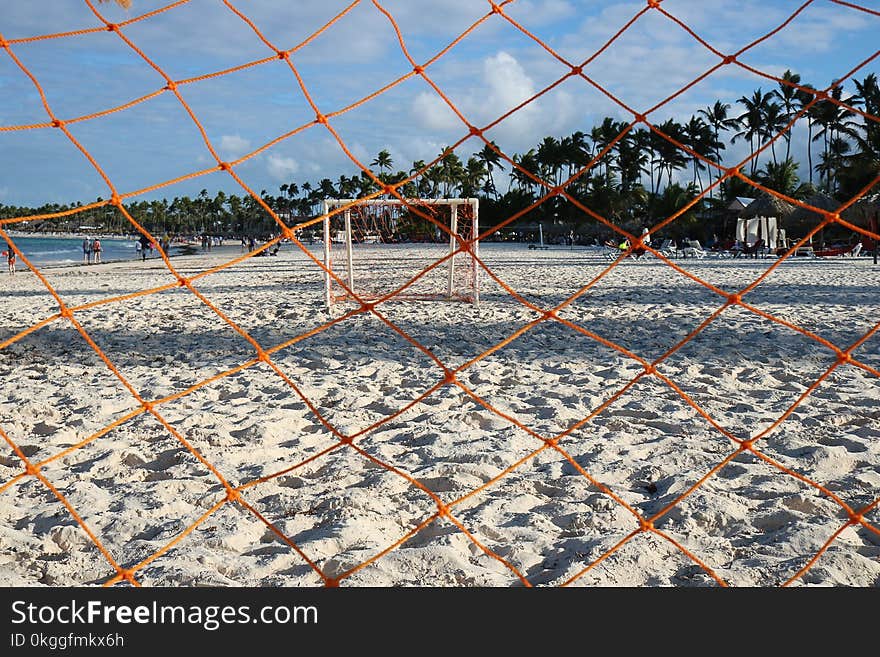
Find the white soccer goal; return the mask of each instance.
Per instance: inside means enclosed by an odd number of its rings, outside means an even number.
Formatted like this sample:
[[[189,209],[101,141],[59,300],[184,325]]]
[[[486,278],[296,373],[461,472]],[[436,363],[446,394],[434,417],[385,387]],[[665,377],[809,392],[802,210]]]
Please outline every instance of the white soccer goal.
[[[478,248],[478,199],[450,199],[330,199],[323,202],[323,231],[325,274],[325,301],[327,305],[355,299],[329,272],[334,272],[356,296],[365,301],[373,301],[394,293],[394,300],[449,300],[479,303]],[[455,253],[469,241],[468,248]],[[331,211],[344,208],[331,216]]]

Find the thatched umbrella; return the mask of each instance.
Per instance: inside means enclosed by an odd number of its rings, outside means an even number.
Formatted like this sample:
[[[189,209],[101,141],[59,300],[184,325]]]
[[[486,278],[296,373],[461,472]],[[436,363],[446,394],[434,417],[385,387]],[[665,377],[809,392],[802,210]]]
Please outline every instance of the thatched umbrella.
[[[781,222],[790,216],[797,207],[773,195],[763,191],[760,196],[742,210],[740,212],[738,216],[742,218],[751,218],[761,216],[770,217],[774,217]]]
[[[825,220],[825,215],[796,205],[793,211],[784,222],[783,226],[789,234],[796,233],[804,235]],[[824,211],[833,212],[840,208],[841,203],[825,193],[818,192],[803,201],[807,205]]]
[[[797,207],[778,197],[767,192],[762,192],[756,199],[739,212],[739,220],[737,226],[737,239],[743,241],[747,240],[748,231],[743,220],[750,220],[761,217],[774,218],[776,227],[781,227],[785,221]],[[773,244],[776,237],[768,236],[767,231],[772,233],[774,229],[763,223],[763,229],[761,220],[756,234],[764,241],[765,246]]]
[[[864,196],[847,208],[842,214],[843,218],[847,221],[865,229],[871,217],[874,217],[880,214],[880,193]]]

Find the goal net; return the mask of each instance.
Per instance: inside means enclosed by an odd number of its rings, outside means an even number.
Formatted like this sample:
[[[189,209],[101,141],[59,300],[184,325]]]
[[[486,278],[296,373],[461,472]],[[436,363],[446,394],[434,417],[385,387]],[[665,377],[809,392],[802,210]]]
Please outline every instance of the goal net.
[[[352,300],[374,301],[391,295],[398,300],[446,300],[479,303],[478,266],[478,201],[474,199],[333,199],[324,201],[324,261],[328,271],[325,275],[325,300],[327,305]]]

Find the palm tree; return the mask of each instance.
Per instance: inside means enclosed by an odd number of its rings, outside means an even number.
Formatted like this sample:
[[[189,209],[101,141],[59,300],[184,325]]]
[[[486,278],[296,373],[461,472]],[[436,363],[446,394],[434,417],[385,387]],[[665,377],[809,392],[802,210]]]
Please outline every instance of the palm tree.
[[[821,167],[816,167],[820,174],[820,186],[824,177],[826,190],[831,194],[833,190],[834,167],[843,164],[839,157],[843,152],[843,147],[839,140],[843,140],[843,136],[855,137],[857,133],[857,123],[852,120],[852,112],[838,104],[845,102],[851,102],[849,98],[843,101],[843,90],[841,85],[837,84],[832,88],[831,96],[837,103],[828,100],[821,100],[814,106],[816,110],[815,121],[822,127],[813,137],[813,141],[823,140],[823,153],[821,157]],[[837,154],[832,153],[832,143]]]
[[[674,120],[670,119],[656,127],[661,134],[652,131],[655,157],[654,163],[658,166],[659,170],[655,192],[660,189],[664,169],[667,174],[667,184],[672,184],[675,171],[683,169],[689,164],[688,155],[669,139],[679,143],[686,143],[685,128]]]
[[[857,148],[856,152],[846,158],[842,169],[838,171],[839,194],[848,198],[861,190],[880,175],[880,125],[876,120],[866,119],[857,129],[853,137]],[[853,80],[858,94],[851,99],[851,105],[862,107],[865,113],[874,117],[880,117],[880,89],[876,74],[871,73],[863,81]]]
[[[561,181],[560,178],[564,161],[562,148],[560,142],[555,138],[551,136],[547,136],[541,141],[536,152],[536,157],[539,167],[540,177],[554,186],[558,186]]]
[[[493,172],[494,168],[503,169],[501,162],[502,159],[498,151],[498,146],[492,141],[486,145],[475,155],[483,164],[486,170],[486,183],[484,191],[492,194],[497,200],[498,196],[498,192],[494,181]]]
[[[600,125],[593,128],[591,132],[591,136],[596,154],[600,153],[606,149],[626,128],[627,124],[623,122],[618,122],[610,117],[605,117]],[[608,174],[611,170],[613,166],[613,148],[607,151],[601,160],[604,165],[605,173]]]
[[[800,185],[800,181],[797,174],[798,164],[790,158],[787,158],[783,161],[778,163],[774,162],[768,162],[762,170],[757,174],[757,179],[761,184],[770,189],[786,195],[790,197],[794,197]]]
[[[693,178],[692,183],[696,185],[699,181],[699,187],[702,192],[703,186],[700,171],[705,170],[707,166],[703,163],[702,158],[708,159],[714,149],[713,134],[713,129],[698,116],[692,116],[684,127],[685,143],[694,153],[689,155],[693,166]]]
[[[768,134],[766,127],[766,119],[773,97],[773,91],[766,94],[759,88],[749,97],[743,96],[737,101],[745,107],[745,112],[738,117],[740,131],[734,135],[731,144],[742,138],[748,140],[750,147],[750,176],[753,177],[758,169],[758,156],[757,152],[762,138]]]
[[[721,132],[726,132],[737,127],[739,124],[738,118],[728,116],[728,111],[731,106],[720,101],[716,101],[713,106],[708,107],[698,112],[712,128],[714,132],[715,162],[720,165],[722,160],[720,151],[725,149],[726,147],[720,138]],[[717,177],[721,177],[723,173],[719,168]],[[713,195],[711,189],[710,191],[710,199]]]
[[[484,181],[488,175],[488,171],[483,161],[478,156],[472,156],[467,160],[461,185],[461,195],[466,198],[475,197],[478,191],[483,187]]]
[[[378,154],[376,158],[371,162],[371,166],[378,167],[380,173],[386,170],[391,170],[393,163],[389,150],[383,149]]]
[[[639,184],[643,173],[647,172],[649,157],[646,147],[648,132],[644,129],[630,130],[618,143],[618,159],[617,166],[619,171],[621,190],[625,193],[633,192]]]
[[[786,124],[791,121],[792,117],[796,114],[796,107],[798,103],[798,96],[799,90],[796,85],[799,85],[801,81],[801,76],[792,72],[791,70],[786,70],[779,84],[779,88],[773,91],[774,96],[782,102],[783,116]],[[790,156],[791,136],[791,130],[787,130],[784,136],[786,143],[785,159],[788,160]]]
[[[534,149],[531,149],[522,155],[514,154],[512,159],[515,165],[510,174],[511,182],[514,183],[518,191],[527,193],[529,198],[533,197],[534,187],[536,183],[530,175],[539,176],[539,168]]]
[[[458,155],[448,147],[444,147],[440,155],[441,159],[435,167],[438,173],[438,181],[442,187],[442,198],[451,198],[455,190],[460,187],[462,180],[464,179],[465,169]]]
[[[764,124],[764,132],[763,137],[770,142],[772,159],[774,163],[777,163],[775,146],[776,142],[775,137],[782,132],[789,121],[784,114],[782,106],[775,102],[770,102],[765,107],[763,120]],[[791,132],[786,130],[784,134],[787,135]]]

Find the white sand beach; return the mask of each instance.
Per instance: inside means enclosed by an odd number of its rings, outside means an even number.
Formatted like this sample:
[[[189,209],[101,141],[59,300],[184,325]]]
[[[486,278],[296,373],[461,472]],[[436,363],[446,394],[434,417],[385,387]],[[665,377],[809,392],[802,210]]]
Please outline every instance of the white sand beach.
[[[177,282],[160,259],[41,270],[64,304],[75,309],[73,319],[118,370],[113,373],[68,319],[59,318],[9,343],[12,338],[60,310],[42,282],[21,264],[16,275],[3,274],[0,314],[1,429],[68,502],[112,558],[144,586],[321,586],[334,577],[344,586],[707,586],[878,586],[880,576],[880,335],[870,336],[774,429],[767,432],[835,362],[838,354],[817,340],[734,304],[676,350],[683,339],[726,303],[724,298],[654,258],[624,261],[572,303],[502,347],[457,372],[457,384],[444,382],[444,369],[374,314],[360,313],[307,336],[346,310],[324,308],[322,271],[289,244],[276,257],[255,257],[191,283],[226,319]],[[46,484],[23,473],[22,460],[0,439],[0,586],[101,585],[118,573]],[[879,268],[868,256],[786,260],[743,301],[846,350],[880,321]],[[393,301],[377,305],[377,312],[455,371],[540,317],[483,274],[480,304]],[[536,307],[549,311],[605,271],[610,262],[589,250],[483,244],[480,253],[494,273]],[[730,294],[749,286],[776,259],[676,259],[682,268]],[[180,274],[189,278],[240,255],[238,245],[171,261]],[[225,503],[226,491],[217,475],[241,490],[243,504]],[[862,525],[848,526],[843,505],[864,513]],[[739,451],[738,441],[756,437],[755,454]],[[622,349],[650,363],[660,358],[654,376]],[[620,348],[604,345],[559,320],[572,323]],[[639,516],[653,519],[654,532],[639,532]],[[242,333],[268,351],[274,371]],[[165,285],[170,289],[145,296],[117,298]],[[439,506],[426,489],[447,505],[449,516],[436,518]],[[196,523],[172,548],[142,565]],[[126,385],[154,406],[146,412]],[[355,439],[345,445],[327,426]],[[563,434],[554,450],[544,442]]]

